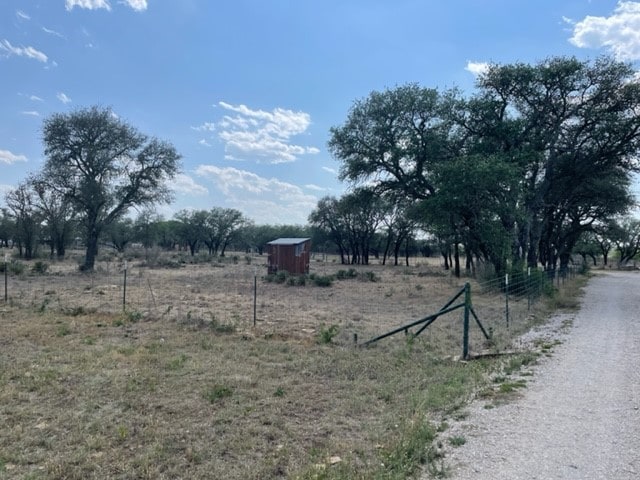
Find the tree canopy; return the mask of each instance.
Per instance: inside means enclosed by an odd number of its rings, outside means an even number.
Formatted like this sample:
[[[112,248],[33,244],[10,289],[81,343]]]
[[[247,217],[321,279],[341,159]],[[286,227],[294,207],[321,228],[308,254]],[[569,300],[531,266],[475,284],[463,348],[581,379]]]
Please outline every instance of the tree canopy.
[[[566,266],[574,247],[583,233],[590,231],[597,222],[626,212],[633,200],[629,188],[632,173],[637,171],[640,142],[640,86],[630,65],[605,57],[592,62],[557,56],[536,64],[493,65],[478,79],[476,91],[467,98],[455,89],[442,92],[412,84],[371,93],[367,99],[355,101],[344,124],[331,129],[329,150],[341,163],[340,176],[357,187],[362,185],[379,192],[394,192],[419,203],[423,226],[456,246],[463,245],[467,254],[490,261],[497,271],[503,271],[511,264],[541,265],[550,269]]]
[[[130,207],[151,205],[157,202],[169,202],[172,195],[167,182],[178,172],[180,156],[171,144],[145,135],[113,114],[111,110],[96,106],[67,113],[54,114],[45,120],[43,130],[46,158],[42,178],[46,179],[48,187],[63,196],[79,214],[84,230],[86,246],[85,269],[92,270],[98,250],[98,240],[103,229],[125,214]]]

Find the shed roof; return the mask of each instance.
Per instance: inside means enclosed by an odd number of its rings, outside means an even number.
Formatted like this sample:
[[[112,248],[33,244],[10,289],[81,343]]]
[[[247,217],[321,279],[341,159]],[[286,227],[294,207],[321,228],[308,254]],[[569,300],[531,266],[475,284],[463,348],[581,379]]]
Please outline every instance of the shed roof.
[[[269,245],[297,245],[305,242],[310,240],[310,238],[279,238],[277,239],[267,243]]]

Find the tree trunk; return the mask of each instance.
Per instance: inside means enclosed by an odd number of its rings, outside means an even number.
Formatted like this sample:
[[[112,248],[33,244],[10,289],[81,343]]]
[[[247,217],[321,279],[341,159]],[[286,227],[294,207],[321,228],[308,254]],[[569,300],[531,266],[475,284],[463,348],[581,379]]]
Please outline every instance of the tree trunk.
[[[454,261],[455,259],[454,272],[456,278],[460,278],[460,261],[459,248],[459,244],[456,240],[456,242],[454,242]]]
[[[87,240],[85,261],[83,267],[82,265],[82,270],[87,271],[93,271],[95,263],[96,258],[98,253],[98,249],[99,231],[91,231],[87,236]]]

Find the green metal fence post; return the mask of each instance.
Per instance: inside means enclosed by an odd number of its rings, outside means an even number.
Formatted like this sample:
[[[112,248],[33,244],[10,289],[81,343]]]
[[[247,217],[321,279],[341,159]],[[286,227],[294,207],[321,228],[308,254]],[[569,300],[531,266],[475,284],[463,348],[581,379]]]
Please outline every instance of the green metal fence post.
[[[124,267],[123,288],[123,298],[122,300],[123,312],[126,311],[126,297],[127,277],[127,262],[128,261],[124,260]]]
[[[471,308],[471,296],[470,285],[467,281],[464,288],[465,292],[463,324],[463,350],[462,357],[465,361],[469,356],[469,315]]]
[[[4,300],[6,304],[8,301],[8,254],[5,253],[4,260]]]
[[[505,307],[506,325],[508,329],[509,327],[509,273],[505,274]]]

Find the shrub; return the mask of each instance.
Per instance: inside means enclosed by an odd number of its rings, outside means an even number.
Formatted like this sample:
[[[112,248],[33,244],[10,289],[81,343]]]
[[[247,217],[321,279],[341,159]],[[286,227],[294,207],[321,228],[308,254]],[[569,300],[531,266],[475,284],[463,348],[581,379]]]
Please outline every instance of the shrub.
[[[31,271],[36,274],[43,274],[47,271],[49,266],[46,262],[40,261],[36,261],[32,267]]]
[[[353,268],[349,268],[348,270],[339,270],[336,274],[336,279],[341,280],[347,279],[356,278],[358,275],[357,271]]]
[[[362,276],[365,281],[376,282],[377,282],[381,279],[372,271],[367,271],[362,273]]]
[[[224,385],[215,385],[206,390],[204,397],[212,404],[224,398],[231,396],[233,392],[232,388]]]
[[[314,276],[313,279],[315,285],[321,287],[329,287],[332,285],[333,281],[333,277],[329,275],[326,275],[322,276]]]
[[[323,344],[327,344],[332,343],[333,338],[338,334],[339,328],[337,325],[332,325],[328,327],[321,326],[318,334],[318,343]]]

